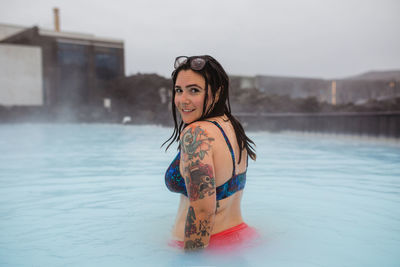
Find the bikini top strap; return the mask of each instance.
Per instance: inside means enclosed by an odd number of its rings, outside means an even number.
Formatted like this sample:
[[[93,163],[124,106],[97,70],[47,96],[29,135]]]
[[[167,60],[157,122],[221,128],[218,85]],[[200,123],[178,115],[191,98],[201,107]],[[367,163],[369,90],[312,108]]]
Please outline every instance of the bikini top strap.
[[[230,151],[232,159],[233,164],[233,168],[232,177],[235,176],[235,158],[233,149],[230,142],[223,129],[217,122],[213,121],[205,120],[212,123],[218,127],[223,135],[226,142]]]

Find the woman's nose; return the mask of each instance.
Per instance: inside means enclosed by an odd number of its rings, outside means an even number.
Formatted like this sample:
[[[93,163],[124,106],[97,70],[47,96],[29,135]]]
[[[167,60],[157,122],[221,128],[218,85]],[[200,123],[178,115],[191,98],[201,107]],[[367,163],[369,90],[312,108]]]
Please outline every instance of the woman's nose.
[[[183,92],[182,95],[181,102],[185,104],[189,103],[190,101],[190,100],[187,93]]]

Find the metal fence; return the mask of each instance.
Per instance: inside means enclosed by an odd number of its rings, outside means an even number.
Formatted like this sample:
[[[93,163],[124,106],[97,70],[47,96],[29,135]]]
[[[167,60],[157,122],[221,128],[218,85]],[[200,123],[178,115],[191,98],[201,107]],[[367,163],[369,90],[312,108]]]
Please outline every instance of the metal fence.
[[[345,134],[378,136],[396,138],[400,138],[400,112],[376,112],[374,113],[317,113],[313,114],[309,113],[279,113],[275,114],[267,113],[252,114],[248,113],[235,114],[246,128],[252,130],[266,130],[275,132],[284,131],[318,132],[323,133],[330,133]]]

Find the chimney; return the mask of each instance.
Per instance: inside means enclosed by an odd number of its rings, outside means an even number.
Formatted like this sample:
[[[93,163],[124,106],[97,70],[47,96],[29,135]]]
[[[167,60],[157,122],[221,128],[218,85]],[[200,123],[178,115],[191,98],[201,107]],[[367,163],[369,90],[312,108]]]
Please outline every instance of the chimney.
[[[53,8],[54,19],[54,23],[55,31],[60,32],[60,25],[59,12],[59,8],[55,7],[57,8]]]

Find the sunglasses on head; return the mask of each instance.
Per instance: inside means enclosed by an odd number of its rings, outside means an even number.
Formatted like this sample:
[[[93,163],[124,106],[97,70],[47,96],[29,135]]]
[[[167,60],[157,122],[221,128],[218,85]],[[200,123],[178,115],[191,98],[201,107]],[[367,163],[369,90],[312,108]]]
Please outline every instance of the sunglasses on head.
[[[175,59],[175,61],[174,66],[175,70],[181,66],[185,64],[187,64],[188,61],[190,61],[190,68],[193,70],[199,71],[202,70],[207,62],[207,60],[201,57],[194,57],[180,56]]]

